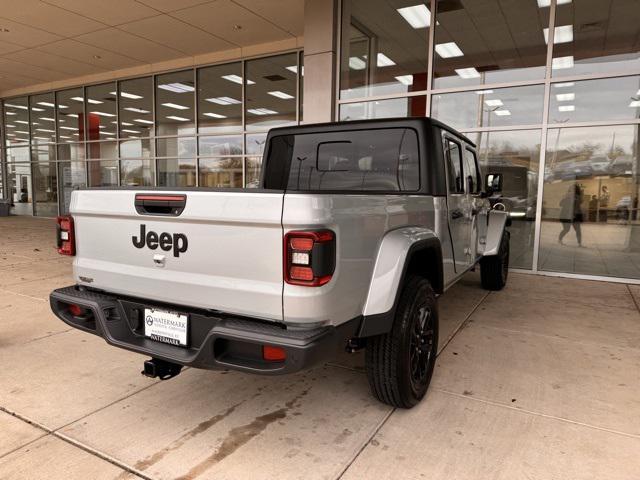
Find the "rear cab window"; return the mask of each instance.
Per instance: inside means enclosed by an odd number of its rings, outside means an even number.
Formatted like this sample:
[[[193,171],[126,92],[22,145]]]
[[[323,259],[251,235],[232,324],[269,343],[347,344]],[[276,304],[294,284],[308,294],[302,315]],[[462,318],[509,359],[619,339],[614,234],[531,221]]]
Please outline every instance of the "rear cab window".
[[[267,174],[265,180],[267,189],[271,178],[284,178],[287,190],[297,191],[396,192],[411,192],[420,190],[420,161],[417,132],[410,128],[388,128],[384,129],[356,130],[289,135],[280,135],[272,138],[267,168],[275,171],[276,175]]]

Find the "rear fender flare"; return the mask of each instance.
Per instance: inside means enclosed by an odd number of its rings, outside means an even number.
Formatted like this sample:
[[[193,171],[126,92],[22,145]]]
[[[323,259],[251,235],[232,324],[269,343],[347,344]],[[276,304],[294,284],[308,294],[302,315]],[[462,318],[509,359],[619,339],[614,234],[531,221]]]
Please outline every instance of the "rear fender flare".
[[[482,256],[493,256],[498,254],[503,234],[507,224],[508,214],[507,212],[495,210],[489,210],[488,215],[486,230],[479,232],[479,250]]]

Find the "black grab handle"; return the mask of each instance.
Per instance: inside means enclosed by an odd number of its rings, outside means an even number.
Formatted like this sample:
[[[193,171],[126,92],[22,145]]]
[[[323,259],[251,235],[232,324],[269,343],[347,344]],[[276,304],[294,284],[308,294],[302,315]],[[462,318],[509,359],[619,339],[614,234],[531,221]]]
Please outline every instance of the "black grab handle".
[[[186,195],[160,194],[136,194],[135,199],[135,207],[138,214],[145,215],[179,216],[184,210],[186,203]]]

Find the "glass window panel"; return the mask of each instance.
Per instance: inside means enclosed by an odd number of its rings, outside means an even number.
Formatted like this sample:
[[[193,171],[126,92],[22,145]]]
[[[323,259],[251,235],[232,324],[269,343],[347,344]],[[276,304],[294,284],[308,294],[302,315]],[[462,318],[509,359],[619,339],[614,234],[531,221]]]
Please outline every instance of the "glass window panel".
[[[118,186],[118,160],[101,160],[99,161],[91,161],[87,162],[87,166],[89,183],[89,187],[101,187]]]
[[[128,139],[120,142],[120,158],[148,158],[152,157],[152,153],[153,139]]]
[[[242,135],[236,136],[211,136],[199,137],[199,152],[200,156],[214,156],[237,155],[242,155]]]
[[[115,139],[117,131],[116,84],[116,82],[87,87],[86,92],[85,106],[87,113],[87,140],[104,140]]]
[[[9,99],[4,102],[4,118],[6,145],[8,147],[12,145],[23,145],[29,143],[29,111],[27,105],[27,97]]]
[[[153,112],[153,81],[152,77],[147,77],[143,78],[133,79],[119,82],[119,115],[118,119],[120,127],[120,138],[125,138],[146,137],[153,136],[154,131]]]
[[[242,84],[227,80],[229,78],[241,78],[242,72],[242,63],[237,63],[228,64],[198,69],[198,132],[203,133],[218,133],[242,130]]]
[[[88,155],[88,159],[113,159],[118,158],[118,146],[117,142],[95,142],[87,143]]]
[[[155,173],[154,160],[121,160],[121,186],[153,186],[155,183]]]
[[[60,180],[62,200],[61,205],[61,214],[68,214],[71,199],[71,195],[74,189],[75,190],[86,187],[87,174],[86,167],[86,162],[78,161],[69,162],[65,161],[58,164]]]
[[[25,163],[12,163],[7,165],[8,183],[10,189],[11,213],[15,215],[33,215],[32,204],[33,195],[32,191],[31,170],[31,164],[27,162]]]
[[[11,147],[6,149],[6,155],[8,163],[17,162],[30,162],[29,153],[29,146],[21,146],[19,147]]]
[[[65,160],[80,161],[85,159],[85,144],[81,143],[71,143],[65,144],[58,145],[58,160],[60,161]]]
[[[535,85],[533,86],[482,90],[445,94],[437,94],[432,96],[432,116],[437,119],[459,130],[470,128],[538,124],[542,122],[544,85]]]
[[[34,185],[34,198],[35,202],[34,207],[34,214],[38,216],[52,217],[58,215],[58,200],[56,163],[52,162],[44,163],[32,163],[32,170]]]
[[[633,76],[596,80],[573,82],[561,82],[552,84],[550,100],[549,123],[557,123],[618,120],[635,120],[640,118],[640,76]]]
[[[156,140],[157,156],[160,157],[178,157],[182,158],[187,157],[196,157],[196,138],[184,138],[180,137],[178,138],[160,138]]]
[[[413,97],[403,98],[346,104],[340,105],[340,120],[345,121],[380,118],[403,117],[424,116],[426,112],[426,96],[415,96]]]
[[[427,90],[427,72],[428,40],[431,17],[428,2],[404,2],[381,0],[350,0],[343,2],[343,19],[341,73],[341,98],[353,98],[376,95],[385,95]]]
[[[505,205],[510,214],[512,225],[509,229],[511,233],[510,265],[515,268],[532,269],[535,222],[541,137],[541,130],[521,130],[517,131],[483,132],[469,135],[470,139],[477,142],[481,174],[498,173],[503,174],[503,190],[499,198]]]
[[[66,90],[56,93],[56,106],[58,127],[57,132],[59,142],[75,142],[84,140],[84,99],[83,88],[73,88],[75,89]]]
[[[638,214],[638,199],[640,194],[639,167],[639,125],[633,125],[550,129],[547,138],[547,146],[539,261],[540,270],[630,278],[640,278],[640,218]]]
[[[299,122],[302,123],[303,121],[303,116],[304,108],[303,110],[304,102],[304,55],[302,51],[299,54],[299,85],[299,100],[298,104],[299,112]]]
[[[179,187],[191,187],[196,186],[196,160],[192,158],[190,159],[157,159],[158,177],[158,186]]]
[[[248,134],[246,137],[246,152],[248,155],[245,160],[245,186],[248,188],[255,188],[259,187],[259,183],[261,171],[262,161],[266,140],[266,134]]]
[[[552,74],[554,77],[580,74],[604,74],[608,72],[636,70],[640,70],[640,7],[637,0],[613,0],[609,2],[577,1],[558,5],[556,12],[556,36],[554,40]]]
[[[297,53],[292,53],[247,61],[245,65],[246,75],[245,113],[246,129],[251,130],[264,129],[296,123],[296,107],[297,103],[296,94],[297,74],[287,67],[297,65]],[[231,78],[224,80],[235,84],[242,79]]]
[[[188,70],[156,76],[156,111],[157,135],[161,136],[170,135],[191,135],[195,134],[194,105],[195,91],[194,84],[194,70]]]
[[[199,164],[200,186],[211,188],[221,188],[225,187],[234,188],[241,188],[243,181],[243,163],[241,157],[233,157],[231,158],[214,158],[200,159]]]
[[[55,127],[55,102],[53,93],[47,93],[45,94],[30,96],[31,128],[31,137],[33,145],[38,145],[50,143],[54,143],[56,138]]]
[[[43,144],[37,143],[32,145],[31,150],[31,155],[32,161],[36,162],[40,162],[55,161],[56,157],[56,152],[55,154],[56,146],[53,144]]]
[[[488,0],[480,2],[476,0],[461,0],[451,3],[451,8],[446,8],[442,1],[436,19],[434,62],[434,88],[441,88],[536,79],[544,79],[547,49],[543,33],[548,26],[550,8],[539,8],[536,1],[517,1],[505,2],[498,0]]]

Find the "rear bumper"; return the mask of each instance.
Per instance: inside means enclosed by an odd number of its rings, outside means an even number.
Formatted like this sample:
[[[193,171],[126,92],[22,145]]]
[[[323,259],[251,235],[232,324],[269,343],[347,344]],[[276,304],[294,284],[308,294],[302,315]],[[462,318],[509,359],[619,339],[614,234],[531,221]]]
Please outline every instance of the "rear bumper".
[[[60,319],[71,326],[102,337],[111,345],[181,365],[209,369],[233,369],[254,373],[271,375],[291,373],[332,358],[340,349],[344,349],[348,340],[354,336],[361,320],[354,319],[337,327],[323,327],[306,330],[289,330],[278,324],[252,319],[240,318],[174,305],[166,305],[139,299],[80,289],[76,285],[52,291],[50,298],[51,309]],[[189,317],[189,347],[183,347],[157,342],[144,336],[144,307],[160,308],[187,313]],[[286,351],[286,360],[279,362],[267,361],[262,358],[262,345],[281,347]],[[75,316],[68,311],[70,303],[86,308],[87,315]]]

